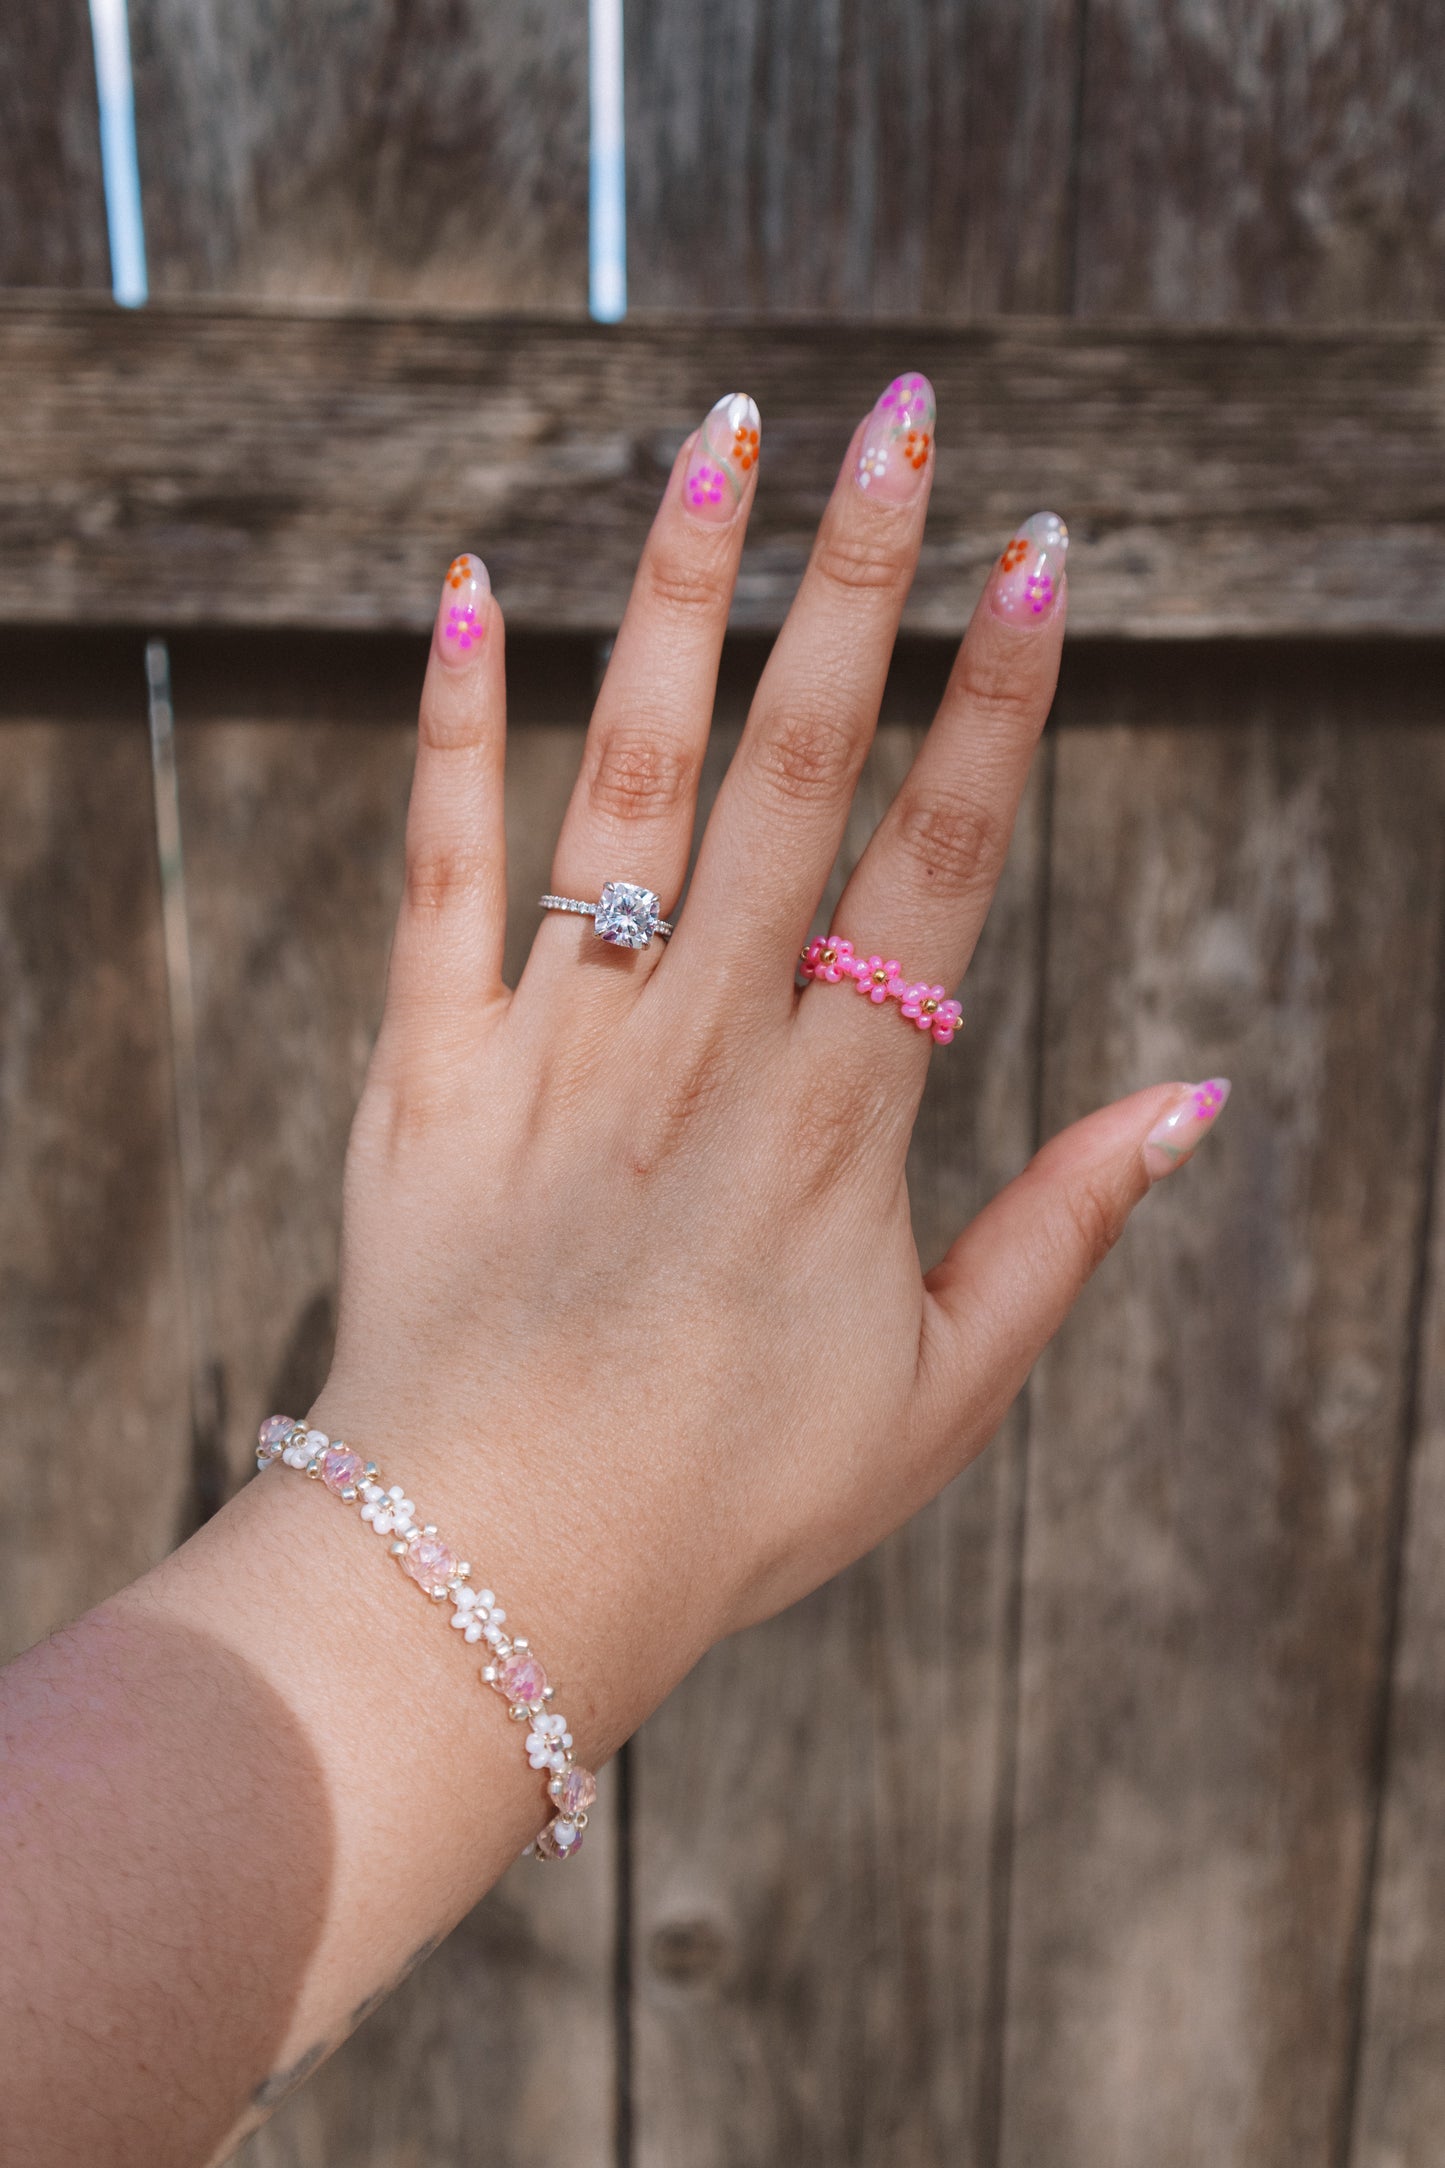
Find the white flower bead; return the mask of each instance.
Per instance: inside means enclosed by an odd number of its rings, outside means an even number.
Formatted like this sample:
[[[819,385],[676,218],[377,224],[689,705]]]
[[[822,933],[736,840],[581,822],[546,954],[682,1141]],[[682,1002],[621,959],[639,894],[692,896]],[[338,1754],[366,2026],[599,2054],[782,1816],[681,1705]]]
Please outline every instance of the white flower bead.
[[[488,1624],[490,1614],[489,1591],[476,1591],[464,1585],[455,1592],[455,1608],[451,1620],[452,1626],[463,1631],[467,1644],[474,1644],[481,1639]]]
[[[380,1537],[395,1532],[405,1536],[413,1526],[414,1503],[405,1496],[401,1485],[394,1485],[383,1493],[377,1485],[367,1485],[364,1494],[366,1501],[362,1506],[360,1517],[369,1523]]]
[[[573,1742],[564,1717],[554,1713],[547,1713],[535,1718],[525,1743],[530,1766],[538,1770],[546,1768],[561,1773],[566,1767],[566,1750],[570,1749]]]

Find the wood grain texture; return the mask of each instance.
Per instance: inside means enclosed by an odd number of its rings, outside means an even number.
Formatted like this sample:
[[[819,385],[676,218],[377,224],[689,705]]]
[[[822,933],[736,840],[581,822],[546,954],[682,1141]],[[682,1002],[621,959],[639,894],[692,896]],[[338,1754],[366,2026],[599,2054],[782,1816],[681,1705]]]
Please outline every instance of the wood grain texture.
[[[1431,0],[1337,0],[1337,4],[1299,6],[1292,0],[1203,0],[1187,7],[1159,7],[1150,0],[1090,0],[1082,102],[1075,307],[1089,316],[1142,315],[1177,323],[1240,320],[1288,322],[1438,318],[1445,306],[1441,205],[1445,198],[1445,138],[1439,119],[1445,80],[1440,18]]]
[[[1397,1650],[1384,1763],[1386,1779],[1365,1988],[1357,2101],[1346,2168],[1424,2168],[1438,2157],[1445,2124],[1445,1965],[1440,1928],[1445,1918],[1445,1833],[1440,1805],[1445,1796],[1445,1172],[1437,1116],[1430,1253],[1425,1284],[1416,1421],[1401,1523],[1403,1560]]]
[[[1046,1128],[1155,1077],[1231,1074],[1236,1098],[1197,1162],[1150,1199],[1035,1375],[1032,1391],[1016,1857],[1007,2014],[1003,2168],[1067,2158],[1071,2168],[1283,2168],[1341,2158],[1394,1556],[1394,1507],[1408,1406],[1413,1285],[1431,1119],[1445,863],[1445,718],[1406,728],[1334,693],[1320,674],[1307,686],[1261,676],[1221,724],[1206,680],[1157,728],[1127,690],[1058,740],[1047,999]]]
[[[407,716],[421,682],[395,687],[357,721],[322,713],[324,687],[312,686],[309,712],[294,721],[223,714],[223,691],[196,656],[194,696],[184,647],[175,659],[179,770],[196,993],[213,1298],[232,1472],[243,1473],[259,1417],[275,1405],[303,1410],[325,1379],[333,1336],[341,1174],[347,1135],[381,1009],[390,928],[400,893],[403,831],[415,736]],[[540,2168],[564,2149],[591,2168],[609,2163],[614,2045],[610,1784],[595,1816],[591,1871],[563,1883],[526,1861],[243,2151],[250,2168],[379,2168],[411,2148],[430,2157],[505,2161],[510,2168]],[[575,767],[581,732],[537,727],[513,745],[516,823],[550,844]],[[536,854],[520,848],[511,872],[519,938],[535,928]],[[561,2062],[545,2046],[554,2028],[565,2028],[570,2050]],[[401,2069],[427,2071],[425,2084],[397,2086]]]
[[[613,327],[372,314],[302,315],[181,306],[126,312],[0,305],[0,361],[14,423],[0,441],[0,620],[397,627],[429,624],[440,569],[463,544],[481,551],[513,624],[595,632],[615,626],[673,451],[723,383],[750,382],[765,412],[764,473],[734,610],[738,626],[774,628],[791,596],[850,429],[903,359],[926,367],[940,392],[940,442],[930,527],[907,615],[912,629],[957,634],[1000,541],[1030,507],[1052,503],[1074,523],[1071,618],[1076,634],[1437,632],[1445,621],[1445,525],[1435,481],[1445,455],[1445,336],[1427,331],[1344,336],[1081,330],[1060,324],[945,331],[681,322]]]
[[[152,290],[158,294],[221,292],[298,299],[381,299],[464,307],[585,308],[587,291],[587,0],[515,0],[505,9],[469,0],[131,0],[138,135]]]
[[[637,2168],[717,2168],[740,2161],[967,2168],[988,2158],[995,2040],[990,2024],[996,1951],[989,1876],[1011,1709],[1008,1610],[1015,1573],[1013,1506],[1022,1436],[1017,1409],[990,1453],[867,1560],[767,1626],[715,1650],[645,1727],[634,1745],[636,1880],[635,1936]],[[1039,985],[1027,964],[1038,944],[1044,797],[1031,789],[999,897],[969,982],[975,1053],[967,1063],[934,1062],[910,1167],[920,1251],[931,1263],[981,1201],[1024,1161],[1032,1143]],[[855,805],[843,862],[851,864],[904,773],[919,738],[915,727],[884,723]]]
[[[0,727],[0,1442],[0,1488],[7,1503],[0,1534],[0,1655],[10,1655],[108,1595],[162,1556],[184,1530],[190,1481],[184,1277],[181,1273],[164,969],[139,643],[134,647],[130,725],[7,719]]]
[[[893,0],[747,0],[722,8],[682,0],[631,0],[626,11],[630,306],[956,317],[1003,312],[1049,313],[1066,305],[1079,0]]]
[[[110,265],[101,171],[98,106],[87,0],[46,0],[46,5],[8,7],[0,21],[0,285],[110,290]]]

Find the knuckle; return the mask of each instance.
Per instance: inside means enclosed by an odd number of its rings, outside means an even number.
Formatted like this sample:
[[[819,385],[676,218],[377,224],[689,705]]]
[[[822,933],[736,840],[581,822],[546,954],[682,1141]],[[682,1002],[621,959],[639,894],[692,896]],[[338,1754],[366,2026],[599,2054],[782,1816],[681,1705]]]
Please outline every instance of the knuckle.
[[[473,893],[481,877],[481,863],[473,851],[453,845],[437,843],[415,847],[407,853],[404,872],[404,902],[409,911],[423,917],[435,917]]]
[[[898,808],[896,842],[931,890],[952,900],[967,897],[992,880],[1008,846],[1008,827],[993,807],[979,799],[932,794],[904,796]]]
[[[827,584],[848,593],[888,591],[897,587],[903,575],[903,554],[880,537],[841,530],[825,531],[819,537],[813,553],[811,569]]]
[[[785,710],[772,717],[760,735],[753,757],[756,769],[766,783],[786,798],[808,798],[840,794],[850,786],[861,760],[861,749],[852,731],[834,715],[821,708],[802,707]]]
[[[1093,1272],[1119,1240],[1127,1218],[1127,1209],[1117,1192],[1096,1177],[1080,1176],[1063,1194],[1069,1236],[1085,1260],[1087,1273]]]
[[[990,644],[965,642],[959,665],[958,692],[972,724],[1004,735],[1031,738],[1041,729],[1048,711],[1032,672],[1020,667],[1019,656],[996,652]]]
[[[647,559],[641,580],[645,604],[673,616],[715,615],[727,606],[732,580],[716,565],[701,561],[693,553],[660,553]]]
[[[654,733],[615,729],[600,743],[589,780],[588,795],[591,808],[623,822],[669,815],[686,802],[694,781],[694,761],[681,746]]]

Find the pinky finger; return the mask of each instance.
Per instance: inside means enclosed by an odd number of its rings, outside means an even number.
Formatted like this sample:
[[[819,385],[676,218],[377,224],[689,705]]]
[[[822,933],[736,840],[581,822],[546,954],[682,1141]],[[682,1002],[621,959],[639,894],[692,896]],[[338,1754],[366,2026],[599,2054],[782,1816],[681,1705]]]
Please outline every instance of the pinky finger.
[[[1089,1277],[1122,1233],[1133,1209],[1151,1186],[1186,1160],[1211,1129],[1229,1094],[1229,1081],[1218,1077],[1201,1084],[1155,1087],[1101,1109],[1054,1137],[970,1224],[925,1282],[929,1296],[919,1368],[925,1435],[991,1437],[1039,1354],[1061,1325]]]
[[[479,1013],[500,996],[506,901],[503,789],[505,717],[502,623],[482,560],[467,552],[453,562],[444,581],[420,707],[417,753],[406,829],[404,886],[389,967],[385,1027],[393,1052],[404,1052],[416,1041],[454,1033],[469,1038]]]

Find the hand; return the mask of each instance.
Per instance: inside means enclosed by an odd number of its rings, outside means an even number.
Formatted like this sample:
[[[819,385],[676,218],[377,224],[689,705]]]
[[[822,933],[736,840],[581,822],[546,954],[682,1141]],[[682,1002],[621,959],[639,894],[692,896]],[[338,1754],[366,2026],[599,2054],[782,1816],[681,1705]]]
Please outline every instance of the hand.
[[[949,1049],[844,978],[795,990],[795,965],[838,850],[920,543],[932,470],[933,394],[912,376],[892,384],[856,434],[706,833],[675,937],[634,951],[607,946],[584,917],[546,914],[516,992],[500,981],[504,912],[502,622],[478,559],[459,558],[444,589],[428,674],[386,1013],[349,1149],[337,1359],[314,1419],[379,1457],[470,1548],[561,1677],[583,1755],[599,1759],[715,1640],[799,1598],[910,1516],[985,1445],[1036,1357],[1148,1185],[1204,1135],[1228,1087],[1155,1086],[1059,1136],[968,1228],[925,1280],[911,1236],[904,1158],[929,1059],[979,1059],[967,1033]],[[645,883],[671,912],[685,880],[718,659],[756,478],[756,409],[724,399],[678,457],[603,684],[554,861],[553,891],[592,901],[612,877]],[[952,988],[977,943],[1055,683],[1066,607],[1063,524],[1040,514],[1020,528],[988,580],[930,734],[835,911],[832,931],[927,982]]]

